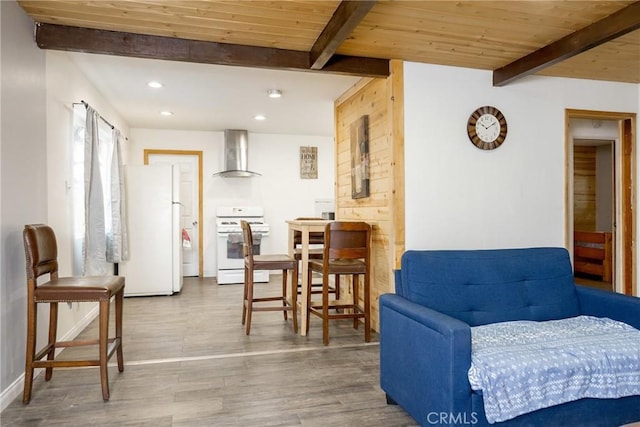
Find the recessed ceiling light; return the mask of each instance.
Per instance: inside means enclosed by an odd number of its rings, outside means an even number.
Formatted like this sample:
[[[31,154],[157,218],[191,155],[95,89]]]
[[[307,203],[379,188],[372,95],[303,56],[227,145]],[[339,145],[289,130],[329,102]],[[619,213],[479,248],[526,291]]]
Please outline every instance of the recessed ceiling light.
[[[277,89],[271,89],[267,91],[269,97],[272,98],[278,98],[282,97],[282,91]]]
[[[148,86],[152,88],[162,88],[163,86],[163,84],[157,81],[151,81],[147,83]]]
[[[161,111],[160,114],[164,116],[172,116],[174,113],[170,111]]]
[[[263,114],[259,114],[255,116],[254,115],[254,119],[260,121],[266,120],[266,116],[262,115]]]

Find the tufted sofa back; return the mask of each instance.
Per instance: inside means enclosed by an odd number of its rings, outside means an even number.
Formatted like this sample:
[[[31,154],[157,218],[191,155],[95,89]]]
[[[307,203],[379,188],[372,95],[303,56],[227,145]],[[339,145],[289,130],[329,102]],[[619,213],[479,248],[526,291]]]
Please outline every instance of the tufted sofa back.
[[[402,255],[401,270],[396,270],[396,293],[411,301],[456,318],[474,326],[510,320],[549,320],[577,316],[579,309],[569,255],[565,248],[525,248],[521,249],[477,250],[409,250]]]

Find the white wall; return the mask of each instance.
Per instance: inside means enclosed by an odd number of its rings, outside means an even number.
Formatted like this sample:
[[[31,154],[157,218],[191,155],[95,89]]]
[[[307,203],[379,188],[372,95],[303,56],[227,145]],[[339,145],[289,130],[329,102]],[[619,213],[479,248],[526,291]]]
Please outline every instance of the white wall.
[[[213,173],[223,170],[224,132],[216,132],[142,129],[131,129],[128,146],[128,164],[143,164],[143,149],[169,149],[198,150],[203,152],[203,216],[199,223],[203,225],[204,277],[216,276],[217,260],[215,229],[215,211],[218,206],[264,206],[265,219],[270,225],[270,238],[263,240],[265,253],[286,253],[288,231],[285,221],[300,216],[314,216],[314,199],[333,199],[335,175],[333,138],[327,137],[249,133],[249,169],[261,173],[262,177],[244,178],[230,178],[212,177]],[[299,152],[301,146],[318,146],[318,180],[300,179],[299,168]]]
[[[0,153],[2,153],[2,123],[3,119],[2,110],[2,102],[1,95],[3,91],[4,83],[2,76],[2,65],[4,58],[2,54],[2,11],[3,7],[0,4]],[[0,301],[4,301],[4,295],[5,291],[2,283],[4,280],[4,270],[3,266],[5,262],[4,258],[0,253]],[[4,333],[5,317],[3,314],[4,305],[0,304],[0,345],[4,344]],[[4,369],[3,358],[4,360],[4,354],[0,350],[0,396],[5,388],[2,373]],[[2,187],[0,183],[0,237],[4,237],[1,229],[5,228],[2,219],[3,206]],[[2,159],[0,155],[0,177],[2,177]],[[0,411],[4,410],[4,406],[0,404]]]
[[[405,79],[406,243],[407,249],[430,248],[485,248],[539,246],[564,246],[565,178],[565,108],[639,113],[638,85],[562,78],[529,77],[501,88],[492,87],[492,73],[485,71],[405,62]],[[493,105],[502,111],[508,121],[508,135],[503,145],[492,151],[479,150],[471,144],[466,132],[466,123],[472,111],[482,105]]]
[[[591,139],[614,140],[618,140],[618,122],[614,120],[603,120],[594,126],[594,121],[585,119],[572,119],[570,125],[570,138],[575,139]]]
[[[45,55],[33,42],[33,23],[14,1],[0,1],[1,82],[0,93],[1,112],[0,157],[1,168],[0,193],[1,204],[0,257],[0,324],[0,409],[4,408],[21,390],[18,378],[23,375],[26,333],[26,275],[22,231],[25,223],[47,222],[46,154],[45,69]],[[42,311],[39,334],[47,320],[48,312]]]

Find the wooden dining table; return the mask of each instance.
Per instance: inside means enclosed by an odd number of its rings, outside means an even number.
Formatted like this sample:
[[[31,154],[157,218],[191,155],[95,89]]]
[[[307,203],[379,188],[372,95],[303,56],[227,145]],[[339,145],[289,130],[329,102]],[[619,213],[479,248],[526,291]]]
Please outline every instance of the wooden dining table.
[[[306,336],[307,332],[307,307],[306,303],[308,296],[308,287],[306,286],[309,275],[309,235],[313,232],[324,232],[326,225],[333,220],[287,220],[289,232],[289,240],[288,244],[289,252],[289,256],[294,257],[294,237],[295,231],[301,231],[301,278],[302,282],[301,291],[301,297],[298,301],[301,308],[300,312],[301,316],[300,331],[301,335]],[[293,280],[297,280],[295,277]]]

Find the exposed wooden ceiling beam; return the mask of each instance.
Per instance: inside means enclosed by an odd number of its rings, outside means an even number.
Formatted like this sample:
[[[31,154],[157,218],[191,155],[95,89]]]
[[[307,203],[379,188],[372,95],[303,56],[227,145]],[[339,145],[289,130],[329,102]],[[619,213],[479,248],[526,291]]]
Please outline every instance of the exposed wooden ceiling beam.
[[[389,74],[389,61],[384,59],[357,57],[339,57],[321,70],[310,70],[309,52],[192,40],[67,26],[38,23],[36,30],[36,43],[40,48],[58,50],[178,61],[263,68],[282,69],[305,71],[318,71],[349,75],[386,78]]]
[[[505,66],[493,71],[493,86],[503,86],[515,80],[534,73],[540,70],[579,54],[621,36],[640,28],[640,0],[584,28],[566,36],[548,45]]]
[[[323,68],[335,53],[339,46],[352,32],[371,9],[375,5],[376,1],[357,1],[345,0],[340,3],[333,15],[314,44],[310,52],[310,58],[311,68],[315,70],[319,70]]]

